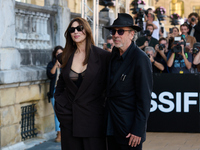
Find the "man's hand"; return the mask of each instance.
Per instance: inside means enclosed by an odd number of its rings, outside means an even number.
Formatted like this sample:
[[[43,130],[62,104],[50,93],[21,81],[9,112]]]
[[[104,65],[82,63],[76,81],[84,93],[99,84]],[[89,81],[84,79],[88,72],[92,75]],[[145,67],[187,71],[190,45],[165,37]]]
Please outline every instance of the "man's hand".
[[[184,57],[185,53],[184,52],[184,45],[181,45],[182,51],[181,55]]]
[[[186,51],[187,51],[192,54],[193,53],[192,49],[193,49],[190,45],[186,45],[185,47]]]
[[[147,20],[146,23],[149,24],[153,24],[153,22],[149,20]]]
[[[146,22],[148,21],[148,19],[145,13],[144,17]]]
[[[158,53],[159,51],[159,44],[156,44],[155,47],[155,49]]]
[[[144,47],[150,46],[149,45],[148,41],[145,41],[144,43]]]
[[[171,33],[169,33],[168,36],[168,38],[174,37],[175,36]]]
[[[131,147],[135,147],[140,144],[141,140],[141,137],[136,136],[130,133],[126,136],[126,138],[130,138],[129,141],[129,143],[128,143]]]
[[[111,48],[109,48],[107,47],[107,43],[104,43],[103,45],[103,49],[108,51],[111,52],[112,52],[112,45]]]
[[[190,21],[190,22],[192,25],[193,26],[197,24],[198,22],[198,21],[195,17],[195,21]]]
[[[163,50],[160,50],[159,48],[159,44],[156,44],[155,49],[155,51],[161,54],[164,54],[164,47]]]
[[[194,57],[193,64],[198,65],[200,62],[200,50]]]
[[[153,62],[154,62],[154,60],[153,56],[150,55],[150,61]]]
[[[103,49],[106,49],[107,47],[107,43],[104,43],[103,45]]]

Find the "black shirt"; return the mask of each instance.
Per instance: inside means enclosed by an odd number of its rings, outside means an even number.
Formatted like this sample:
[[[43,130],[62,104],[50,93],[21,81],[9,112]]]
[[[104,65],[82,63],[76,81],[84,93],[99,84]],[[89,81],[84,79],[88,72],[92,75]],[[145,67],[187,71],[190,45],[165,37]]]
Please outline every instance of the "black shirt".
[[[153,72],[154,73],[169,73],[169,69],[166,62],[163,58],[158,52],[156,56],[154,59],[156,61],[160,63],[164,66],[164,70],[163,71],[159,70],[156,66],[152,64]],[[166,53],[164,53],[167,58],[169,51]]]
[[[133,41],[131,44],[128,48],[122,55],[123,56],[120,56],[120,52],[118,48],[114,47],[112,51],[113,55],[113,58],[111,62],[111,80],[110,80],[111,82],[113,78],[116,73],[120,67],[124,60],[128,54],[130,50],[130,46],[131,47],[133,46],[131,45],[135,43]]]
[[[145,41],[148,41],[146,40],[147,38],[148,37],[144,36],[139,38],[136,40],[136,45],[139,47],[143,45],[144,45]],[[158,41],[158,40],[152,37],[151,38],[149,41],[149,46],[153,46],[151,47],[155,48],[155,45],[160,43]],[[144,51],[144,47],[142,50]]]

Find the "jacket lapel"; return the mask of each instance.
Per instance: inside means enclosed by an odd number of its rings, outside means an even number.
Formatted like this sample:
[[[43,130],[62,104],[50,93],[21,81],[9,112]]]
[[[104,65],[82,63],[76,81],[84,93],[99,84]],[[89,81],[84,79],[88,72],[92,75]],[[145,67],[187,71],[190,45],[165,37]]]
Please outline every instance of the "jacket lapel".
[[[108,90],[110,87],[111,82],[110,84],[111,80],[110,82],[111,76],[111,63],[115,55],[113,52],[112,50],[112,53],[109,64],[108,68],[108,72],[107,83],[107,95],[109,90]]]
[[[92,45],[89,58],[88,63],[87,69],[86,70],[85,75],[81,84],[79,88],[76,97],[75,95],[75,100],[79,98],[81,95],[81,94],[85,92],[85,91],[95,78],[96,74],[97,75],[99,69],[98,58],[99,60],[98,55],[94,50],[96,48]]]
[[[135,43],[134,45],[133,43],[130,48],[129,46],[130,49],[126,57],[125,58],[125,59],[119,69],[114,76],[112,82],[111,82],[108,84],[109,86],[110,89],[118,79],[119,80],[125,71],[125,70],[129,68],[130,67],[128,67],[133,60],[134,58],[134,50],[136,47]],[[109,75],[110,75],[111,65],[109,65]],[[110,78],[110,76],[108,77]]]

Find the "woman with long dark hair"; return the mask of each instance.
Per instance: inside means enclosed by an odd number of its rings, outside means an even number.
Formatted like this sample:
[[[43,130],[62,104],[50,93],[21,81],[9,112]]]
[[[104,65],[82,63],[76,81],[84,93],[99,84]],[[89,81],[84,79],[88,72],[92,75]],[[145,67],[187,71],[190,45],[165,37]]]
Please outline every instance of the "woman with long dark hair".
[[[55,110],[58,118],[60,122],[61,132],[61,142],[62,150],[105,150],[106,148],[105,144],[104,113],[105,93],[104,93],[106,86],[107,69],[110,57],[110,53],[106,51],[95,46],[93,41],[92,32],[88,22],[84,18],[77,17],[71,21],[65,33],[66,43],[64,50],[62,54],[62,70],[58,82],[56,89],[55,96],[56,101],[55,104]]]
[[[56,46],[53,51],[52,54],[52,61],[49,62],[47,66],[47,76],[50,80],[50,86],[49,90],[48,95],[49,102],[51,102],[54,109],[55,100],[53,95],[54,95],[56,83],[58,79],[59,73],[60,75],[60,70],[61,66],[57,59],[56,58],[57,55],[63,52],[63,47],[59,46]],[[57,136],[55,140],[55,142],[60,142],[61,140],[60,125],[60,124],[56,116],[56,114],[54,114],[55,128],[55,129],[57,132]]]
[[[171,49],[172,46],[174,41],[174,37],[176,37],[180,36],[179,32],[179,28],[175,26],[176,27],[171,28],[171,30],[169,34],[168,35],[167,39],[169,44],[168,45],[168,49]]]

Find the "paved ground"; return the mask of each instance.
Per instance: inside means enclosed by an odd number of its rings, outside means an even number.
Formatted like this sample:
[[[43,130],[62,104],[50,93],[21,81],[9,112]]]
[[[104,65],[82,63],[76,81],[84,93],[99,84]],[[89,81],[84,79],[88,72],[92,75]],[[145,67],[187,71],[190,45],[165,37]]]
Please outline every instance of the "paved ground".
[[[166,133],[152,132],[148,132],[147,135],[147,139],[143,146],[143,150],[200,150],[200,133]],[[55,143],[54,140],[50,140],[45,142],[44,142],[37,145],[27,150],[61,150],[61,148],[60,143]]]
[[[200,133],[158,133],[152,132],[154,133],[149,132],[148,134],[147,132],[147,139],[145,143],[144,144],[143,150],[200,150]]]
[[[54,139],[51,139],[51,140],[44,142],[41,143],[31,148],[27,149],[28,150],[61,150],[61,146],[60,143],[58,143],[54,142]]]

